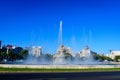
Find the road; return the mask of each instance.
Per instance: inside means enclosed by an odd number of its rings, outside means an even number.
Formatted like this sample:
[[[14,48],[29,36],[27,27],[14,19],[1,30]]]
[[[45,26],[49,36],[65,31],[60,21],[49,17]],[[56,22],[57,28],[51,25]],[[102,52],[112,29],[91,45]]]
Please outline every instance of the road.
[[[116,71],[112,72],[67,72],[69,73],[65,72],[61,73],[57,72],[51,73],[48,72],[47,74],[47,72],[43,73],[0,73],[0,80],[120,80],[120,72]]]

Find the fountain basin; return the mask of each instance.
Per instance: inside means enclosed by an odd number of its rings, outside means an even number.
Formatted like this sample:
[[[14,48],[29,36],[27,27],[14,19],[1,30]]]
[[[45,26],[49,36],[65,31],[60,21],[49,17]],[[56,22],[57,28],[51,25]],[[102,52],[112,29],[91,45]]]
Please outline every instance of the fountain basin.
[[[108,65],[110,64],[106,65],[103,64],[99,65],[38,65],[24,64],[26,65],[22,64],[0,64],[0,67],[9,68],[38,68],[51,69],[61,68],[65,69],[63,68],[68,69],[85,69],[89,68],[87,69],[92,68],[120,68],[120,65]]]

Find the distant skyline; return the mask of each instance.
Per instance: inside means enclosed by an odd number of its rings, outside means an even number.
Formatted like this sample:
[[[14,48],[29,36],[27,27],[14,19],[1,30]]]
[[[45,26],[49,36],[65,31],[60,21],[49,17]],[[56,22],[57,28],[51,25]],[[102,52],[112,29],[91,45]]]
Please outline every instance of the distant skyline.
[[[2,40],[2,45],[7,44],[11,44],[16,46],[20,46],[24,47],[29,46],[42,46],[44,52],[56,53],[57,47],[58,49],[59,30],[60,24],[60,20],[62,20],[62,24],[63,38],[62,36],[63,45],[68,46],[72,49],[75,53],[81,50],[85,45],[89,45],[90,49],[98,53],[105,53],[105,54],[109,53],[109,49],[116,50],[120,50],[120,1],[118,0],[0,0],[0,40]]]

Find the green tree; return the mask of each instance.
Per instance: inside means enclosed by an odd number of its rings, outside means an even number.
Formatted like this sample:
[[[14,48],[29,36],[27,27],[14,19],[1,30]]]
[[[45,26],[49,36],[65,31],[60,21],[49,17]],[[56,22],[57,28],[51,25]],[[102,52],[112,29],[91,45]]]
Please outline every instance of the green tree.
[[[117,62],[120,60],[120,56],[115,56],[114,60]]]
[[[96,54],[93,56],[95,60],[99,60],[101,62],[105,60],[112,61],[113,61],[110,57],[104,56],[97,54]]]
[[[7,59],[11,61],[15,60],[13,59],[15,58],[13,52],[12,54],[12,50],[9,50],[9,51],[7,55]]]
[[[52,55],[48,53],[45,55],[47,60],[50,60],[52,57]]]
[[[26,50],[21,50],[18,55],[18,59],[25,59],[27,57],[28,53],[28,51]]]

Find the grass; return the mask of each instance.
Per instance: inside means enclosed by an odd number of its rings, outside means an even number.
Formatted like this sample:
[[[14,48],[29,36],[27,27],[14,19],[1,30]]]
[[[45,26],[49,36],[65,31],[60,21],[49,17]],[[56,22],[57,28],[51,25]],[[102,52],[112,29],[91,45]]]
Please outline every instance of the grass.
[[[0,67],[0,72],[89,72],[102,71],[120,71],[120,68],[94,68],[80,69],[69,69],[61,68],[51,69],[39,68],[35,69],[31,68],[6,68]]]

